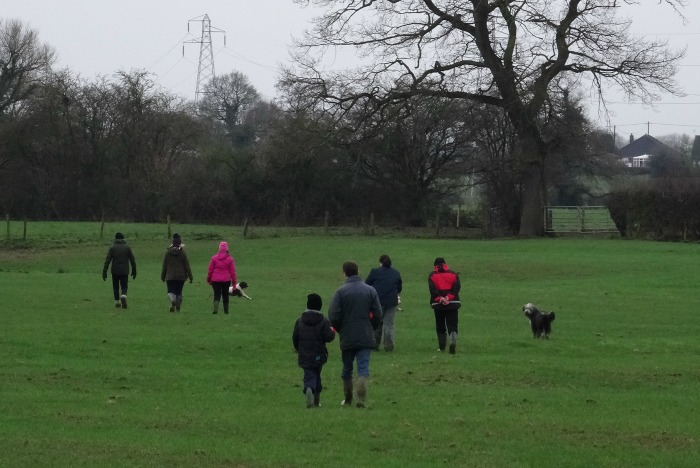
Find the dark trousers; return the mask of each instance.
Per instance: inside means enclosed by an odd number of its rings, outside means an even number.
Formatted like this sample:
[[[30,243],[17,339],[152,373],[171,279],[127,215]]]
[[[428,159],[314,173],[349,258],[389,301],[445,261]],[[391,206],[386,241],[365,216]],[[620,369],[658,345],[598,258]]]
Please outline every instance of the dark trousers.
[[[120,286],[121,288],[121,294],[126,295],[128,288],[128,275],[120,275],[112,274],[112,278],[113,292],[115,301],[120,300]]]
[[[305,394],[306,388],[311,388],[313,393],[316,395],[322,391],[322,384],[321,375],[322,367],[315,367],[313,368],[303,368],[304,373],[303,378],[303,386],[302,390]]]
[[[181,296],[184,286],[185,280],[167,280],[166,282],[167,288],[167,292],[175,295],[176,296]]]
[[[212,282],[212,286],[214,294],[214,301],[221,301],[223,305],[224,311],[228,311],[229,299],[228,291],[231,284],[231,280],[226,282]]]
[[[447,329],[447,333],[458,332],[458,310],[434,310],[435,315],[436,331],[438,335],[445,335]]]

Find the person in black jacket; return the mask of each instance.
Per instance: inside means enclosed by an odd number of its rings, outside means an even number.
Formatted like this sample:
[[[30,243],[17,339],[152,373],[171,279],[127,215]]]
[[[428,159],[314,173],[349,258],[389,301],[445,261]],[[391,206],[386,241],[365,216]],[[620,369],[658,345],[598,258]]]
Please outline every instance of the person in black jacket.
[[[382,309],[382,314],[383,324],[375,330],[375,335],[376,343],[375,350],[378,350],[381,343],[382,333],[384,337],[384,347],[385,351],[390,352],[394,350],[394,327],[395,317],[399,302],[399,296],[402,290],[402,279],[399,271],[392,267],[392,263],[391,259],[388,255],[384,254],[379,257],[380,266],[371,270],[365,282],[367,284],[375,288],[379,297]]]
[[[131,265],[131,275],[134,280],[136,276],[136,267],[135,258],[131,249],[126,242],[122,233],[116,232],[113,245],[109,249],[103,267],[102,277],[106,282],[107,276],[107,272],[111,262],[111,270],[114,300],[116,308],[127,308],[127,299],[129,268]]]
[[[450,354],[455,354],[458,334],[458,310],[461,306],[459,292],[461,287],[459,276],[446,265],[444,258],[439,257],[434,260],[434,270],[429,274],[428,281],[430,296],[430,303],[435,315],[436,330],[439,346],[438,351],[444,351],[447,339],[447,333],[449,333],[450,342],[449,349]]]
[[[298,354],[298,365],[304,370],[303,377],[303,391],[306,398],[307,408],[320,406],[320,394],[322,390],[321,370],[329,355],[325,344],[335,340],[335,332],[329,321],[320,311],[322,307],[322,299],[318,294],[312,293],[307,296],[307,308],[295,322],[292,338],[294,348]]]

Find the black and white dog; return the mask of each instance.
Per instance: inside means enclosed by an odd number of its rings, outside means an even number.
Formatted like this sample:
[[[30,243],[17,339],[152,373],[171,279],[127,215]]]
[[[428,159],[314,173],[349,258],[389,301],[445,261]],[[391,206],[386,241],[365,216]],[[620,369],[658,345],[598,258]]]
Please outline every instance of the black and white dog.
[[[555,312],[550,312],[540,311],[536,306],[530,303],[526,303],[522,308],[525,316],[529,319],[533,336],[533,338],[539,338],[548,339],[551,332],[551,324],[555,317]]]
[[[244,282],[240,282],[233,286],[233,285],[229,287],[229,296],[235,296],[251,300],[253,299],[247,295],[243,290],[249,287],[248,283]]]

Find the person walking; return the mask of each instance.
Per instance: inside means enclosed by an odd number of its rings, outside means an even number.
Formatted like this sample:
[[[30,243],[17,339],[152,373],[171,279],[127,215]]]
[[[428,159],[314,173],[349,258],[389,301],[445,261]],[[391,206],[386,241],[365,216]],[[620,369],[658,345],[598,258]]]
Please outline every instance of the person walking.
[[[211,259],[208,269],[207,279],[207,283],[211,285],[214,293],[213,310],[212,314],[217,314],[220,302],[223,302],[223,310],[225,315],[229,313],[229,288],[232,284],[236,285],[236,278],[235,263],[233,258],[230,254],[227,242],[223,241],[219,243],[219,250]]]
[[[113,243],[108,250],[104,263],[102,275],[104,282],[107,278],[107,272],[111,265],[111,269],[113,292],[115,303],[115,307],[127,309],[128,277],[131,269],[131,275],[134,280],[136,276],[136,264],[134,255],[130,247],[125,240],[124,236],[121,232],[117,232]]]
[[[306,398],[307,409],[320,406],[320,395],[322,388],[321,371],[328,358],[328,351],[326,345],[335,339],[335,333],[329,321],[321,312],[322,300],[318,294],[312,293],[307,296],[307,304],[306,309],[296,321],[293,331],[292,338],[293,346],[298,355],[298,366],[303,369],[303,391]]]
[[[161,276],[161,280],[167,284],[167,293],[170,303],[170,312],[180,311],[183,299],[183,292],[184,284],[187,279],[192,283],[193,277],[188,258],[184,250],[184,245],[179,234],[176,232],[173,236],[171,245],[167,248],[162,265]]]
[[[375,350],[379,349],[383,334],[384,340],[384,347],[385,351],[390,352],[394,350],[394,331],[395,317],[398,307],[400,294],[402,290],[402,279],[399,271],[392,267],[392,262],[389,255],[384,254],[379,257],[380,266],[371,270],[365,282],[367,284],[375,288],[379,297],[382,309],[382,319],[383,323],[382,327],[378,327],[375,332],[375,340],[376,338]]]
[[[362,281],[357,264],[353,262],[345,262],[342,267],[346,280],[342,286],[336,290],[332,297],[329,310],[329,320],[340,335],[341,358],[343,366],[341,375],[344,389],[344,399],[340,405],[350,405],[353,401],[353,364],[357,364],[357,396],[356,407],[365,407],[369,374],[370,358],[371,352],[375,345],[375,329],[381,325],[382,315],[381,305],[376,290]]]
[[[449,354],[455,354],[458,334],[458,310],[461,306],[459,295],[461,285],[458,274],[450,270],[443,257],[437,257],[434,262],[434,270],[428,275],[428,283],[430,295],[430,304],[434,311],[437,337],[439,346],[438,351],[443,352],[447,343],[447,334],[449,334]]]

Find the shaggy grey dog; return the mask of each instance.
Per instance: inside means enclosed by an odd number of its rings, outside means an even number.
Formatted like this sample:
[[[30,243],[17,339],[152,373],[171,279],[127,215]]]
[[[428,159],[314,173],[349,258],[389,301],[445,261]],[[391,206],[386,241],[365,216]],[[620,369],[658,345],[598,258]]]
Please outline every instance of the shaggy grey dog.
[[[555,318],[555,312],[550,312],[540,311],[534,304],[528,303],[522,307],[525,316],[529,319],[533,336],[533,338],[539,338],[548,339],[551,332],[551,323]]]

